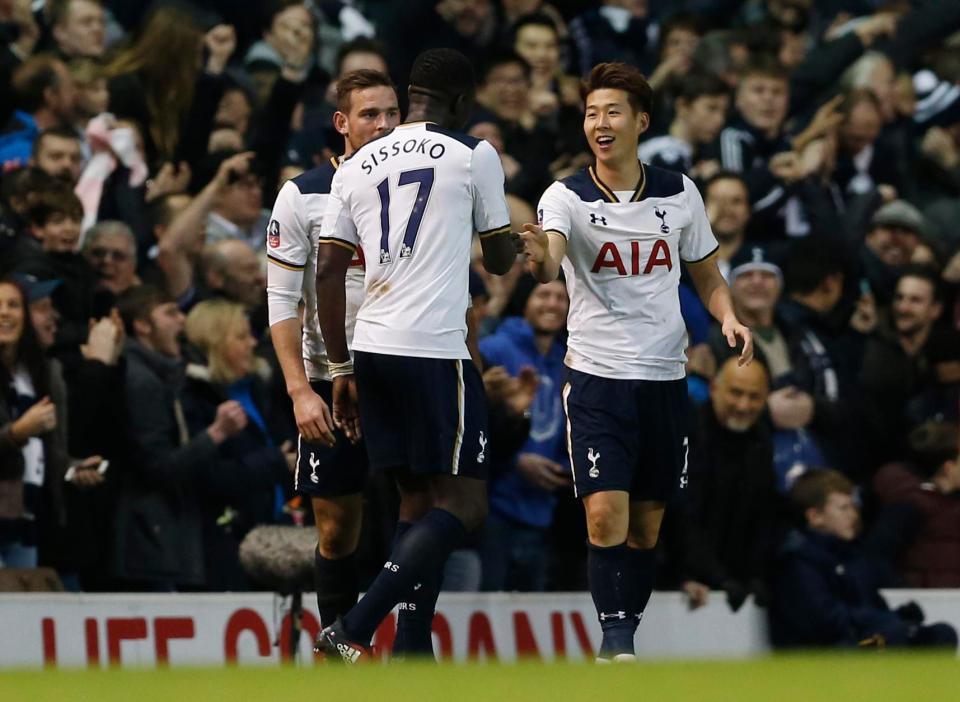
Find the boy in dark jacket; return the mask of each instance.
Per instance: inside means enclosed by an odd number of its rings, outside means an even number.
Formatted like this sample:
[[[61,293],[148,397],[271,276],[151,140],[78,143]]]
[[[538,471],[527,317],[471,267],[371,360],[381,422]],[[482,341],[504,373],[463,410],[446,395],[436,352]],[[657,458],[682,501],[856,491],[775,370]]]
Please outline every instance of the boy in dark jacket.
[[[859,524],[859,511],[853,495],[853,485],[836,470],[812,471],[798,478],[791,491],[791,498],[803,516],[805,527],[790,534],[781,548],[771,606],[771,633],[774,645],[786,647],[839,646],[843,647],[936,646],[957,648],[957,632],[947,623],[923,624],[923,611],[913,602],[892,611],[879,592],[880,578],[877,563],[870,560],[865,549],[855,541]]]

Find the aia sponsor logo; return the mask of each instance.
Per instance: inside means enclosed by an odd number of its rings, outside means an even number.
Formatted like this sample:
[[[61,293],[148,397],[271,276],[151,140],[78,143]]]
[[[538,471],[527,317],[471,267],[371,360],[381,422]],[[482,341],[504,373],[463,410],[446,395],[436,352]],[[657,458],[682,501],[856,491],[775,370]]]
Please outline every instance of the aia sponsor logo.
[[[658,267],[665,267],[667,272],[672,270],[672,256],[669,246],[665,240],[656,238],[649,251],[641,251],[641,241],[629,241],[629,250],[621,250],[615,242],[604,242],[601,246],[591,270],[592,273],[597,273],[606,268],[613,269],[621,276],[649,275]]]

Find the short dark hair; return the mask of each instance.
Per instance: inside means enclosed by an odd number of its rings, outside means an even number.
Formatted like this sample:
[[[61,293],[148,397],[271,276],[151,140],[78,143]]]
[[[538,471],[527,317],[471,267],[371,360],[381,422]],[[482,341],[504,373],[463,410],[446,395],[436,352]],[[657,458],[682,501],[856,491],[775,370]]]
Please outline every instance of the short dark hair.
[[[368,69],[361,69],[347,73],[336,82],[337,106],[338,110],[345,113],[350,109],[350,97],[354,91],[367,89],[375,87],[387,87],[393,89],[396,93],[396,88],[390,77],[383,73]]]
[[[31,225],[41,227],[46,225],[55,215],[61,215],[79,221],[83,220],[83,206],[79,199],[68,186],[60,185],[60,186],[41,191],[34,202],[30,203],[27,212],[27,216]]]
[[[472,94],[476,91],[476,80],[472,64],[461,52],[451,49],[440,48],[424,51],[415,59],[410,75],[410,87],[418,87],[450,97]]]
[[[490,54],[481,64],[479,75],[479,81],[480,85],[484,85],[488,80],[491,73],[498,68],[505,65],[515,64],[521,67],[525,77],[529,83],[532,73],[532,69],[530,65],[521,55],[511,48],[496,51]]]
[[[52,0],[52,2],[48,2],[47,20],[51,28],[64,22],[69,13],[70,5],[76,0]],[[102,0],[84,0],[102,7]]]
[[[62,185],[62,181],[50,175],[41,169],[34,166],[29,166],[4,174],[0,182],[0,198],[5,206],[11,207],[14,199],[25,199],[28,195],[45,191]]]
[[[11,81],[11,85],[17,97],[18,106],[26,112],[34,112],[43,106],[45,102],[45,91],[49,88],[58,86],[60,78],[56,68],[63,66],[62,62],[54,56],[40,54],[29,58],[14,71]]]
[[[127,333],[131,338],[135,338],[134,322],[138,320],[149,321],[151,314],[156,307],[173,301],[172,297],[160,288],[152,285],[142,284],[129,289],[122,294],[117,301],[117,307]]]
[[[928,282],[932,286],[933,300],[938,302],[942,301],[943,294],[941,278],[936,269],[928,265],[922,264],[909,264],[902,268],[895,282],[894,289],[899,285],[900,281],[906,278],[917,278]]]
[[[789,497],[796,509],[803,515],[808,509],[823,509],[832,493],[850,495],[854,493],[854,485],[850,480],[837,471],[830,469],[815,469],[807,472],[796,478],[790,490]]]
[[[635,111],[651,113],[653,95],[652,90],[643,73],[635,67],[621,62],[607,62],[598,64],[581,83],[581,97],[585,103],[587,98],[592,92],[602,89],[618,89],[626,92],[630,103]]]
[[[335,60],[336,75],[339,76],[342,71],[342,65],[348,55],[352,53],[369,53],[377,55],[383,60],[385,65],[388,65],[387,50],[386,46],[381,42],[377,40],[365,37],[359,37],[341,45],[337,52]]]
[[[274,18],[279,14],[291,7],[298,6],[304,6],[303,0],[269,0],[263,2],[261,26],[267,28],[271,26]]]
[[[789,83],[790,76],[788,71],[778,59],[770,55],[761,53],[753,55],[750,59],[744,66],[740,72],[740,77],[741,81],[751,76],[761,76],[776,79]]]
[[[816,290],[828,277],[837,273],[843,273],[845,269],[844,261],[836,255],[836,247],[827,237],[812,235],[798,241],[794,246],[790,256],[784,267],[785,290],[789,293],[807,294]]]
[[[37,136],[32,145],[31,150],[31,155],[35,160],[40,152],[43,140],[49,137],[55,137],[65,139],[72,139],[80,143],[80,138],[78,134],[68,127],[60,126],[56,126],[45,129]]]
[[[676,99],[681,99],[688,103],[704,96],[729,96],[730,88],[723,80],[713,73],[697,71],[689,73],[680,82]]]
[[[670,33],[678,29],[684,29],[700,36],[704,35],[705,27],[704,19],[700,15],[690,12],[677,12],[661,22],[659,33],[661,50],[663,42]]]
[[[729,170],[719,170],[704,181],[702,185],[702,189],[703,197],[706,198],[709,190],[714,183],[724,180],[735,180],[742,184],[749,196],[749,187],[743,175],[737,172]]]
[[[514,44],[520,32],[523,28],[533,26],[548,28],[559,38],[559,30],[554,20],[549,16],[543,13],[534,12],[529,14],[524,15],[515,22],[512,28],[512,37]]]

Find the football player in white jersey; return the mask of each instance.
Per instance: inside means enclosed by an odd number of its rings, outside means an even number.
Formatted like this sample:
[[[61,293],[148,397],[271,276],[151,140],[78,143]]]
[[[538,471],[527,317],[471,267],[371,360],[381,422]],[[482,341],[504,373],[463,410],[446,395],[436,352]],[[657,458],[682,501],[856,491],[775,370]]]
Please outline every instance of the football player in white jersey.
[[[267,233],[268,273],[268,300],[272,339],[294,409],[299,433],[295,489],[311,499],[318,535],[314,574],[321,625],[328,626],[357,602],[359,587],[354,554],[359,541],[362,513],[362,493],[367,473],[367,460],[363,444],[354,444],[334,428],[329,409],[332,387],[324,342],[318,325],[315,274],[319,231],[338,160],[334,159],[286,182],[278,194]],[[400,114],[395,88],[387,75],[371,70],[358,70],[341,77],[337,84],[338,110],[334,116],[334,126],[344,137],[346,157],[372,139],[399,124]],[[353,321],[363,296],[363,260],[356,256],[351,262],[346,284],[348,342],[352,335]],[[298,305],[303,302],[302,321]]]
[[[742,342],[741,365],[752,360],[751,332],[736,319],[730,293],[716,263],[717,246],[699,192],[687,176],[641,164],[637,159],[638,138],[648,127],[652,91],[639,70],[619,62],[596,65],[581,89],[585,103],[584,130],[596,164],[549,186],[538,206],[539,225],[526,224],[522,235],[531,270],[543,283],[556,278],[562,266],[569,292],[567,382],[562,393],[568,420],[568,445],[576,492],[584,503],[589,539],[588,578],[604,637],[597,662],[634,659],[634,633],[651,594],[655,571],[655,548],[667,501],[686,482],[687,402],[684,365],[686,337],[678,296],[681,260],[687,267],[701,299],[721,326],[731,348]]]
[[[487,506],[485,479],[488,462],[485,395],[479,371],[471,361],[466,342],[470,252],[474,231],[479,233],[486,268],[493,274],[504,275],[515,261],[519,239],[510,232],[503,173],[497,153],[489,143],[460,133],[473,106],[475,87],[472,65],[461,53],[447,49],[433,49],[418,56],[410,75],[408,122],[364,146],[343,163],[335,177],[323,225],[317,270],[320,322],[334,379],[334,420],[352,436],[359,436],[361,423],[372,468],[392,471],[404,500],[408,494],[431,494],[431,509],[397,538],[388,561],[359,603],[336,624],[323,630],[317,643],[318,650],[354,663],[366,656],[374,630],[395,605],[434,608],[442,567],[448,556],[485,517]],[[362,251],[366,260],[365,297],[357,316],[351,363],[344,331],[344,276],[355,251]]]

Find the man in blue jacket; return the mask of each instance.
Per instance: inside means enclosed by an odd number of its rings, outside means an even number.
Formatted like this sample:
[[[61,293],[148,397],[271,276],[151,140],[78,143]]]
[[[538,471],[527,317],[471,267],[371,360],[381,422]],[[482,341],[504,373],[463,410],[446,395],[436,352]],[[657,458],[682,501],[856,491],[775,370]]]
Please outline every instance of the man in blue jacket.
[[[541,591],[545,587],[549,565],[546,531],[552,523],[557,491],[572,486],[566,452],[565,421],[561,399],[564,366],[565,344],[561,337],[566,323],[568,300],[565,284],[560,280],[538,285],[531,277],[520,280],[512,303],[520,316],[508,316],[494,333],[480,341],[480,352],[488,366],[502,366],[513,377],[526,367],[535,369],[539,378],[538,389],[530,409],[530,433],[520,452],[494,468],[489,487],[490,509],[482,538],[483,590]]]
[[[855,541],[859,524],[859,511],[853,497],[853,485],[841,474],[831,469],[807,472],[796,480],[791,491],[791,498],[803,515],[806,526],[788,536],[782,548],[774,584],[771,611],[771,632],[774,645],[786,647],[813,647],[830,646],[851,647],[920,646],[957,647],[957,631],[947,623],[923,624],[924,615],[919,606],[911,602],[892,611],[880,593],[881,578],[877,560],[870,560],[868,548]]]

